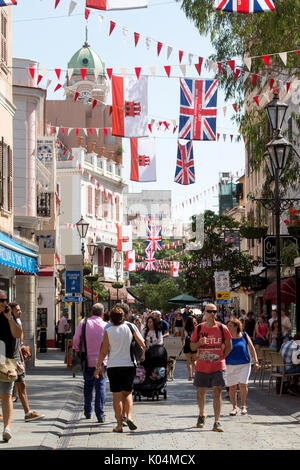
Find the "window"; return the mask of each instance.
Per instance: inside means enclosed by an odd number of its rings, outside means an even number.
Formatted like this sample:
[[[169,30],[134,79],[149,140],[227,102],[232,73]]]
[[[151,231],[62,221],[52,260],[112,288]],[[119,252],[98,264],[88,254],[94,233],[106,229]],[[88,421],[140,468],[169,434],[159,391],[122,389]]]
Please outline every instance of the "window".
[[[4,11],[2,11],[1,14],[1,61],[5,63],[7,66],[8,61],[7,44],[7,19],[6,15]]]
[[[105,248],[104,255],[104,266],[107,267],[111,267],[111,248],[107,248],[109,247]]]
[[[0,142],[0,202],[0,206],[8,211],[12,211],[12,152],[10,146],[6,145],[3,137]]]
[[[92,190],[93,190],[92,186],[88,186],[88,195],[87,193],[88,198],[87,203],[88,201],[88,209],[87,213],[90,215],[92,215]]]
[[[99,189],[95,189],[95,217],[97,218],[101,218],[102,214],[101,209],[101,190]]]
[[[103,266],[103,253],[102,248],[99,248],[98,251],[98,266]]]

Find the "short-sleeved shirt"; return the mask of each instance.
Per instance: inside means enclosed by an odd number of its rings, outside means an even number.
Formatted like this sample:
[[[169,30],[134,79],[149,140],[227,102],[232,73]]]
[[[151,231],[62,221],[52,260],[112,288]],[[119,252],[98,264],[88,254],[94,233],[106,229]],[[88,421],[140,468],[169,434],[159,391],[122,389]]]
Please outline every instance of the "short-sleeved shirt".
[[[205,336],[209,342],[199,348],[198,353],[195,370],[198,372],[207,373],[211,373],[226,369],[226,365],[224,353],[224,346],[222,332],[219,323],[216,323],[212,328],[207,328],[206,323],[202,323],[201,326],[200,336],[198,338],[198,328],[195,329],[191,338],[191,342],[198,342],[200,338]],[[231,340],[231,335],[228,329],[225,325],[222,326],[224,337],[224,341]]]

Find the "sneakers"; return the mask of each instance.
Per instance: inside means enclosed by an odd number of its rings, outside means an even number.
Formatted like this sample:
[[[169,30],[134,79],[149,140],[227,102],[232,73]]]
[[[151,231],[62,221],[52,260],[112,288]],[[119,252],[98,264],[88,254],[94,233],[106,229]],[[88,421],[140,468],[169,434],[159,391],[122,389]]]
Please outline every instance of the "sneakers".
[[[105,417],[104,416],[102,417],[97,418],[98,423],[103,424],[105,423]]]
[[[204,427],[207,415],[202,415],[204,416],[198,416],[197,424],[197,428],[202,428]]]
[[[216,432],[224,432],[224,431],[220,423],[221,422],[215,422],[212,430]]]
[[[128,418],[124,417],[122,419],[122,426],[125,426],[123,427],[127,426],[127,419]]]
[[[29,415],[25,415],[25,422],[28,422],[36,420],[42,419],[46,416],[45,415],[39,414],[35,411],[31,411]]]
[[[12,435],[10,429],[6,428],[5,428],[3,432],[3,441],[8,442],[12,437]]]

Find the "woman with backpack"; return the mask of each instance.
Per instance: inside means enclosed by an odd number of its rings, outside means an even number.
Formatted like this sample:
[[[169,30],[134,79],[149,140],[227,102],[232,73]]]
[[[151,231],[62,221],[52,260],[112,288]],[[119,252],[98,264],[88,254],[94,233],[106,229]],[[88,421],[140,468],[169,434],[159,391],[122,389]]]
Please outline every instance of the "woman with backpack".
[[[233,416],[237,415],[238,410],[237,405],[237,385],[239,385],[241,404],[241,414],[247,414],[246,400],[248,392],[248,381],[251,369],[251,360],[250,356],[253,357],[255,370],[259,369],[259,365],[255,348],[249,336],[243,329],[241,322],[237,318],[231,317],[227,325],[227,326],[232,337],[232,349],[226,358],[226,384],[229,388],[229,395],[233,408],[229,415]]]
[[[195,365],[197,358],[197,351],[192,351],[190,348],[190,339],[194,331],[198,324],[196,317],[192,315],[189,315],[186,320],[184,328],[182,328],[181,332],[181,336],[183,347],[183,351],[186,357],[186,362],[188,373],[188,380],[191,382],[195,374]]]

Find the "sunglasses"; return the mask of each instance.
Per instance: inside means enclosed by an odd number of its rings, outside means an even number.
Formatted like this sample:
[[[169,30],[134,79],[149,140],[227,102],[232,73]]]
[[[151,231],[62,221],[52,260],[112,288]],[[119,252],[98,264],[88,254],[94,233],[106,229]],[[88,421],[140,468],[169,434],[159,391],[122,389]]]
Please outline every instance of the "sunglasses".
[[[0,303],[6,302],[9,300],[6,298],[0,298]]]
[[[216,310],[205,310],[205,312],[210,313],[215,313],[218,311]]]

